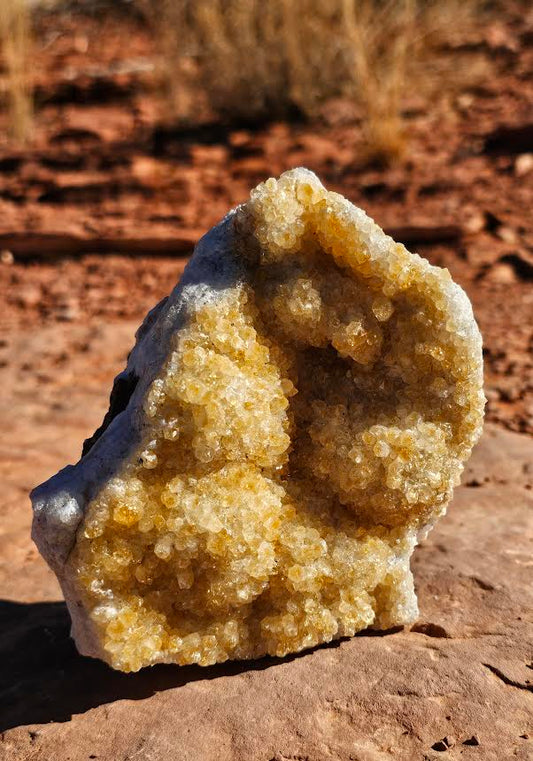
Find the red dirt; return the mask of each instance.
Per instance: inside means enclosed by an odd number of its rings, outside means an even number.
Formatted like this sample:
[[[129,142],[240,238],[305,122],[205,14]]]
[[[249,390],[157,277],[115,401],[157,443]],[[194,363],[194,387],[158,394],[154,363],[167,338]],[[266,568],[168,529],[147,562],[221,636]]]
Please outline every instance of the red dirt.
[[[328,103],[318,124],[270,123],[251,129],[213,123],[184,131],[159,121],[154,43],[140,19],[117,10],[99,15],[77,12],[41,14],[37,27],[36,79],[38,108],[34,143],[25,149],[6,143],[0,146],[0,326],[3,330],[2,363],[11,362],[11,334],[46,324],[80,323],[93,325],[127,319],[140,320],[148,308],[172,287],[195,240],[230,208],[245,199],[256,182],[298,164],[316,170],[324,182],[366,209],[385,229],[436,264],[447,266],[471,297],[485,339],[488,418],[514,430],[533,432],[533,290],[533,221],[531,214],[533,193],[533,121],[531,117],[533,82],[531,78],[533,19],[519,2],[497,12],[455,48],[485,56],[486,78],[465,90],[436,100],[431,108],[414,94],[408,106],[409,156],[404,165],[384,169],[364,163],[357,111],[345,102]]]

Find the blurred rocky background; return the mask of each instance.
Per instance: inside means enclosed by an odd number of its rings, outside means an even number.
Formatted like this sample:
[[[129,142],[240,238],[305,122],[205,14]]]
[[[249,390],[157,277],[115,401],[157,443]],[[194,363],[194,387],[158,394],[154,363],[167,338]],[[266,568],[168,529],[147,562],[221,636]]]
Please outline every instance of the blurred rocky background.
[[[461,498],[472,534],[487,538],[504,525],[513,538],[475,550],[500,578],[505,571],[498,557],[512,558],[525,586],[529,560],[512,543],[526,538],[525,511],[507,526],[510,504],[517,514],[531,486],[533,414],[533,12],[527,0],[74,0],[0,0],[0,395],[2,498],[0,502],[0,570],[3,662],[10,664],[0,690],[9,707],[2,729],[20,726],[0,743],[10,760],[50,757],[59,734],[42,747],[33,722],[61,721],[100,704],[147,696],[168,683],[119,681],[82,663],[68,647],[68,623],[57,586],[29,539],[28,490],[80,454],[82,442],[102,420],[113,376],[122,368],[136,328],[147,310],[173,287],[196,240],[261,180],[302,164],[365,210],[394,237],[450,272],[469,294],[484,337],[487,410],[491,440],[467,474]],[[428,707],[437,697],[393,688],[398,714],[389,706],[391,737],[404,737],[393,758],[473,757],[481,759],[527,758],[526,704],[532,690],[528,675],[493,661],[482,679],[499,679],[500,695],[481,679],[478,697],[517,711],[516,728],[485,715],[486,732],[493,725],[493,744],[482,749],[483,735],[466,745],[451,733],[449,721],[475,734],[475,723],[448,713],[409,713],[409,705]],[[479,612],[492,608],[495,621],[523,620],[515,590],[495,600],[495,580],[472,582],[466,607],[458,557],[438,554],[446,542],[435,533],[432,549],[418,555],[421,604],[433,618],[414,636],[457,648],[473,631],[438,617],[442,602],[449,615],[476,610],[472,596],[479,595]],[[142,745],[118,745],[100,755],[85,743],[68,752],[73,736],[63,733],[65,746],[56,758],[172,759],[160,744],[154,757]],[[320,749],[322,725],[316,745],[262,755],[245,743],[242,757],[226,751],[219,732],[221,758],[330,759]],[[471,654],[451,655],[455,682],[448,690],[462,707],[478,699],[469,689]],[[381,759],[390,757],[382,740],[353,752],[339,748],[331,758]],[[339,712],[356,726],[354,705],[338,696]],[[413,656],[412,680],[417,680],[417,648],[408,641],[397,652]],[[380,712],[379,694],[360,709],[369,720]],[[387,651],[386,638],[365,643],[376,658]],[[200,734],[195,757],[192,744],[179,758],[205,758]],[[240,681],[243,712],[248,704],[246,673]],[[76,674],[62,699],[60,685],[68,673]],[[317,678],[300,666],[302,685]],[[88,700],[74,700],[87,683],[91,691]],[[481,516],[494,509],[491,529]],[[377,658],[374,673],[391,665]],[[516,735],[498,750],[496,739]],[[33,661],[20,655],[22,646],[33,653]],[[365,649],[355,641],[351,658]],[[516,635],[501,634],[510,648]],[[454,533],[444,521],[441,536]],[[334,650],[316,657],[333,658]]]

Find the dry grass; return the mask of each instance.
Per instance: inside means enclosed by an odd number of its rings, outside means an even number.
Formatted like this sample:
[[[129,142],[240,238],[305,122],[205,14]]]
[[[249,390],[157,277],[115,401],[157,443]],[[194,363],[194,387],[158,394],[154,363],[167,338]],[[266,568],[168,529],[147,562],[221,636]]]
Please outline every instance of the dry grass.
[[[0,0],[0,50],[3,67],[3,75],[0,81],[2,99],[7,102],[9,110],[9,130],[13,138],[22,142],[27,140],[31,133],[33,118],[33,109],[30,76],[30,69],[31,57],[30,53],[31,37],[30,14],[28,8],[28,3],[24,0]]]
[[[254,121],[269,117],[285,117],[296,112],[312,118],[329,97],[347,96],[359,103],[367,150],[371,157],[390,163],[404,154],[406,145],[402,107],[407,91],[423,92],[429,97],[431,89],[445,87],[438,64],[438,49],[443,39],[475,18],[480,0],[284,0],[139,0],[155,28],[166,73],[167,104],[172,115],[183,121],[194,122],[203,104],[224,119]]]
[[[350,64],[350,81],[354,97],[361,103],[365,116],[363,124],[367,150],[373,158],[385,162],[391,162],[400,158],[405,152],[405,138],[401,107],[409,79],[408,55],[415,56],[415,34],[418,10],[416,0],[401,0],[378,7],[372,0],[342,0],[343,12],[342,20],[348,47],[348,53]]]
[[[268,118],[286,118],[298,114],[314,118],[331,97],[346,97],[358,104],[367,155],[388,164],[404,156],[406,147],[404,109],[406,96],[417,93],[431,101],[437,92],[456,89],[473,71],[460,65],[460,56],[439,53],[443,41],[472,25],[482,0],[135,0],[153,26],[159,47],[166,116],[193,125],[209,114],[234,122],[256,122]],[[32,124],[32,102],[29,72],[31,35],[28,0],[0,0],[0,50],[3,66],[0,97],[9,104],[11,135],[20,141],[28,138]]]

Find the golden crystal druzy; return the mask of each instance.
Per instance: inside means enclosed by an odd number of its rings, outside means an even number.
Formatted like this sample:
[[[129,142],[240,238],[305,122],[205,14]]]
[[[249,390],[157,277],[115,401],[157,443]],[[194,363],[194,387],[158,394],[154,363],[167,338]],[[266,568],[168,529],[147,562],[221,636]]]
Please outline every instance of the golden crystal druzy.
[[[467,299],[448,275],[385,236],[364,213],[335,193],[327,192],[312,173],[296,169],[259,186],[231,218],[233,250],[245,264],[245,277],[193,311],[184,327],[174,334],[170,354],[143,401],[143,441],[134,454],[92,499],[68,562],[100,642],[103,657],[114,667],[129,672],[157,662],[212,664],[223,660],[287,654],[372,626],[385,627],[413,620],[417,607],[408,560],[419,535],[441,515],[481,429],[483,410],[480,337]]]

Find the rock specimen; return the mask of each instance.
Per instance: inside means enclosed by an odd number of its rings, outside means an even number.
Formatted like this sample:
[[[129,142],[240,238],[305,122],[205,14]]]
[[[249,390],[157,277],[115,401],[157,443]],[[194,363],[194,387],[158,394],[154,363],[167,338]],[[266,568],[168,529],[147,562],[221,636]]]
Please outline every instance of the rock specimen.
[[[408,561],[418,538],[429,530],[443,512],[481,430],[483,410],[481,339],[468,299],[446,271],[435,267],[386,236],[362,211],[337,194],[325,190],[314,174],[300,168],[259,185],[245,203],[204,236],[175,291],[146,316],[125,370],[116,379],[104,424],[86,444],[84,457],[33,491],[34,539],[61,582],[73,621],[73,635],[81,652],[101,659],[126,672],[159,662],[212,664],[219,661],[290,653],[370,627],[386,628],[414,620],[418,610]]]

